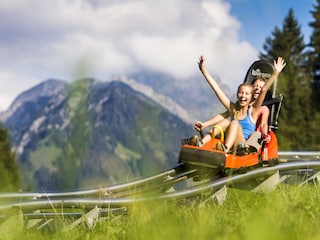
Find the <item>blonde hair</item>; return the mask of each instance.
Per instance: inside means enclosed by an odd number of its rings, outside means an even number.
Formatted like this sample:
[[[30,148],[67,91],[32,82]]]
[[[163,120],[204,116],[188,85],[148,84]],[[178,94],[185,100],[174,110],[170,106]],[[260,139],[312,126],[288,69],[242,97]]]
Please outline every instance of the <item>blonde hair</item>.
[[[237,116],[239,112],[241,107],[240,107],[238,99],[235,104],[233,109],[232,110],[232,115],[234,119],[237,119]],[[237,94],[238,93],[241,87],[249,87],[251,91],[250,90],[251,94],[251,98],[252,98],[252,97],[254,93],[254,89],[252,85],[253,84],[247,83],[243,83],[238,86]],[[250,98],[250,102],[251,100]]]
[[[254,92],[254,89],[252,85],[253,84],[247,83],[243,83],[239,85],[238,88],[237,93],[238,93],[241,87],[249,87],[251,90],[251,94],[255,93]]]

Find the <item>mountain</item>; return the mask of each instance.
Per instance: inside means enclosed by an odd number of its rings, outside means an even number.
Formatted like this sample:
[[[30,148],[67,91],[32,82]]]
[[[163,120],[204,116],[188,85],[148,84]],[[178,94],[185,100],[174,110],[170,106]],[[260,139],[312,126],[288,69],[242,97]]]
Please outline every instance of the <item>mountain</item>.
[[[50,79],[24,92],[18,96],[8,110],[0,114],[0,121],[8,128],[12,143],[17,154],[23,181],[23,190],[43,191],[68,190],[106,185],[127,181],[149,175],[176,165],[180,148],[181,139],[194,134],[188,113],[171,99],[154,92],[151,88],[122,77],[121,79],[108,82],[103,82],[92,79],[84,79],[69,83],[58,80]]]
[[[189,117],[193,123],[197,120],[205,121],[212,117],[215,114],[226,111],[225,109],[219,101],[204,78],[200,73],[192,77],[184,79],[177,79],[167,74],[161,72],[151,71],[153,72],[144,71],[129,76],[130,79],[135,79],[135,81],[141,83],[150,87],[160,95],[167,96],[188,112]],[[230,99],[236,99],[236,89],[232,89],[226,84],[220,81],[219,77],[214,76],[219,85]]]

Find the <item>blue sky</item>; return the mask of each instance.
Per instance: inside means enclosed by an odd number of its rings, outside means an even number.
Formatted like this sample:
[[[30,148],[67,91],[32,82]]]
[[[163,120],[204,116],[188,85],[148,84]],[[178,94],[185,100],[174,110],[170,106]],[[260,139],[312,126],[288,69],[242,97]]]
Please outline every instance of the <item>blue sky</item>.
[[[52,1],[32,0],[14,1],[10,0],[0,0],[0,111],[6,110],[17,96],[22,92],[49,78],[54,78],[69,81],[82,77],[93,77],[103,81],[109,80],[115,76],[128,75],[144,70],[161,72],[173,76],[178,84],[194,86],[196,81],[203,81],[197,66],[197,61],[200,55],[206,55],[208,70],[226,84],[236,86],[242,81],[249,65],[257,59],[263,43],[276,26],[281,27],[291,6],[305,36],[310,34],[308,23],[312,18],[310,13],[316,0],[157,0],[59,0]]]
[[[292,7],[295,17],[301,26],[301,30],[305,37],[305,41],[309,41],[311,30],[308,23],[313,20],[310,11],[314,9],[313,5],[316,5],[316,0],[244,0],[227,0],[231,5],[230,13],[238,19],[241,23],[241,29],[239,33],[240,38],[250,41],[259,51],[263,51],[262,46],[265,41],[266,37],[271,36],[271,33],[276,26],[281,27],[285,18],[288,14],[290,8]]]

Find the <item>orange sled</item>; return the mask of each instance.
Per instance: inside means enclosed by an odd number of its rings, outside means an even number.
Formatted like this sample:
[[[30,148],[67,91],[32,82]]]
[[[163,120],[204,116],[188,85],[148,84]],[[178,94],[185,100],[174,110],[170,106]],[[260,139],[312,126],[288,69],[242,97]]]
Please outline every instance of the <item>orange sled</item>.
[[[270,132],[271,138],[271,142],[265,146],[261,145],[261,139],[259,138],[256,139],[257,143],[258,144],[248,148],[249,150],[244,154],[239,155],[236,151],[227,153],[216,149],[216,144],[224,140],[222,139],[214,138],[205,144],[201,146],[194,146],[187,144],[183,144],[180,151],[179,158],[179,162],[189,165],[212,168],[223,169],[242,169],[254,167],[260,167],[265,164],[271,166],[277,164],[278,158],[278,151],[276,135],[272,132]],[[255,137],[259,135],[258,133]]]

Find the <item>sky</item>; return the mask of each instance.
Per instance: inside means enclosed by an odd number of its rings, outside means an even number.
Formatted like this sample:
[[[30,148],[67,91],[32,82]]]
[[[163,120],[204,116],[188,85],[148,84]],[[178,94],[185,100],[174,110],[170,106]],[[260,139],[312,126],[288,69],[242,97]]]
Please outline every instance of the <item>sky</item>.
[[[208,69],[211,73],[225,83],[235,88],[242,81],[247,70],[251,63],[256,60],[265,40],[276,27],[281,27],[291,7],[307,41],[311,31],[308,24],[313,19],[310,13],[317,0],[160,0],[56,0],[52,1],[36,0],[26,0],[20,1],[0,0],[0,111],[5,111],[19,94],[45,80],[52,78],[70,81],[84,77],[93,77],[103,81],[119,75],[128,75],[145,70],[165,73],[174,76],[176,81],[185,81],[191,77],[197,76],[194,81],[204,81],[198,69],[197,62],[200,55],[205,55]]]

